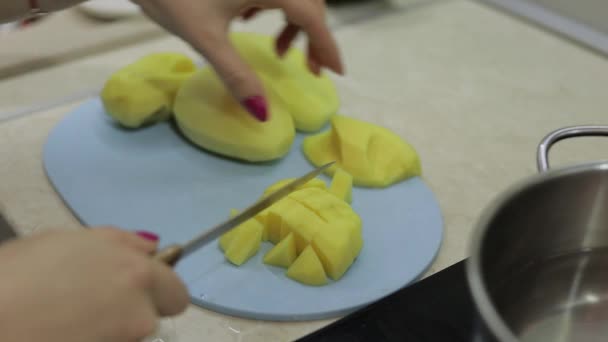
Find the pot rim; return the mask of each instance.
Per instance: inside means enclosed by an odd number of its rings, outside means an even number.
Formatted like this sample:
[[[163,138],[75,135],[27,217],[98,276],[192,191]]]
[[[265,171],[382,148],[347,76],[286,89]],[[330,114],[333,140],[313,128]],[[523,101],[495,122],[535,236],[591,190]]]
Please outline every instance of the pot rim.
[[[527,189],[559,178],[592,171],[608,171],[608,160],[602,160],[553,169],[527,177],[517,182],[505,191],[496,196],[482,212],[474,228],[469,244],[469,256],[465,268],[467,281],[470,288],[472,297],[481,319],[492,334],[501,342],[518,342],[519,340],[497,312],[488,295],[487,287],[481,275],[481,260],[482,244],[488,232],[490,221],[494,218],[498,211],[519,194]]]

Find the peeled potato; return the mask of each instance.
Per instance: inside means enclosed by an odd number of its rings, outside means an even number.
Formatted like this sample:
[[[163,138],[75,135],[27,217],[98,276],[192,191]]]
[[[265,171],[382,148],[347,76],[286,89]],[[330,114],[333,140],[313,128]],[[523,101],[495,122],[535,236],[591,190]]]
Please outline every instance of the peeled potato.
[[[232,34],[231,39],[237,50],[247,63],[267,80],[265,84],[267,92],[279,99],[293,118],[297,130],[304,132],[315,132],[322,128],[337,111],[340,103],[336,89],[331,79],[325,74],[317,76],[310,72],[307,65],[305,53],[293,46],[282,58],[276,54],[273,37],[254,33],[237,32]]]
[[[307,67],[305,55],[296,48],[291,48],[283,58],[277,57],[272,37],[260,34],[239,32],[231,34],[231,39],[239,54],[252,68],[264,86],[266,98],[269,105],[269,121],[259,122],[243,109],[220,80],[213,68],[206,67],[182,85],[176,98],[174,110],[178,126],[185,136],[196,145],[224,156],[252,162],[268,161],[282,158],[287,154],[294,139],[296,130],[311,132],[321,129],[337,111],[339,104],[337,93],[332,82],[327,75],[315,76]]]
[[[182,83],[194,73],[195,65],[187,56],[176,53],[154,53],[143,57],[131,64],[115,72],[106,82],[101,93],[101,99],[107,114],[123,126],[130,128],[135,128],[170,118],[175,96]]]
[[[174,108],[174,113],[177,124],[182,133],[193,143],[205,149],[218,154],[241,160],[252,162],[268,161],[278,159],[287,154],[295,137],[295,131],[292,119],[284,106],[273,97],[269,97],[270,105],[273,110],[268,120],[261,123],[250,114],[226,91],[225,87],[216,74],[211,68],[206,68],[199,71],[182,85],[176,97]]]
[[[421,174],[421,167],[419,157],[414,148],[393,132],[383,127],[360,120],[341,115],[336,115],[331,118],[331,129],[305,138],[303,142],[303,152],[309,161],[315,165],[320,166],[331,161],[337,162],[325,172],[333,176],[337,168],[341,168],[353,176],[353,185],[373,187],[386,187],[401,181]]]

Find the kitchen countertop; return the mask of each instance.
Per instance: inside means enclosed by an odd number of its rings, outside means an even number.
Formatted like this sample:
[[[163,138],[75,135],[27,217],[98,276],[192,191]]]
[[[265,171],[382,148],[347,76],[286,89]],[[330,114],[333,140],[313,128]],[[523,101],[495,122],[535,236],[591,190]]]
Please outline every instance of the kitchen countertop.
[[[534,174],[536,145],[545,134],[560,127],[579,124],[601,124],[606,122],[608,105],[608,60],[490,8],[471,1],[455,0],[429,2],[422,6],[393,11],[340,26],[335,31],[346,60],[347,77],[335,78],[342,101],[341,112],[388,126],[414,145],[422,157],[424,177],[437,196],[445,219],[445,236],[439,254],[426,275],[436,272],[466,257],[468,238],[478,216],[496,195],[521,179]],[[0,123],[0,205],[22,235],[36,230],[63,227],[79,229],[79,224],[54,192],[44,175],[41,158],[42,148],[48,133],[61,118],[81,102],[75,101]],[[201,341],[289,341],[324,326],[333,320],[291,323],[257,322],[221,315],[191,305],[186,313],[174,319],[180,342]],[[160,49],[184,52],[195,56],[187,46],[175,38],[164,37],[65,64],[61,73],[48,72],[46,82],[62,82],[60,76],[73,80],[80,75],[84,76],[83,84],[93,84],[115,69],[146,53]],[[558,144],[551,156],[554,166],[605,158],[608,150],[608,139],[586,138]],[[280,18],[269,16],[260,20],[256,30],[273,32]],[[7,87],[0,81],[0,95]]]

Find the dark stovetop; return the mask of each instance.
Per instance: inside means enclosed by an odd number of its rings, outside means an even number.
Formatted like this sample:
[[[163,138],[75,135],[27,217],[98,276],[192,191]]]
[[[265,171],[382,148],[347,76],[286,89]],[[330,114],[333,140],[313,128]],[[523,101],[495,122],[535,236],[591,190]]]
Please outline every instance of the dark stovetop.
[[[471,341],[474,310],[465,275],[465,261],[461,261],[424,279],[412,284],[393,294],[298,340],[298,342],[404,342],[433,342],[438,341],[442,342]]]

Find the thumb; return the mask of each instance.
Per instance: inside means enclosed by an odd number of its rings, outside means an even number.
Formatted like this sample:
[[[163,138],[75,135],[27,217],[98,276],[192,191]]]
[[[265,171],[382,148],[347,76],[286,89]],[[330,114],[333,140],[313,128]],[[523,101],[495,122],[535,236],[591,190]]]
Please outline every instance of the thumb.
[[[215,70],[235,99],[243,105],[248,112],[261,121],[266,121],[269,117],[269,110],[265,95],[264,87],[252,68],[243,60],[229,38],[227,32],[219,32],[215,33],[209,33],[197,40],[195,47],[201,50],[203,54]]]

